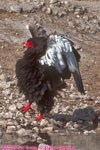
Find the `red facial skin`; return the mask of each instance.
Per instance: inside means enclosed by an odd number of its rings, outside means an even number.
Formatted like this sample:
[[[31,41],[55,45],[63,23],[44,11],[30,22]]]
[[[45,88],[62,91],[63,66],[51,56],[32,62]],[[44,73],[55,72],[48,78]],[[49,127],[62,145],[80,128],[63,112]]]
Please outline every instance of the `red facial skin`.
[[[27,42],[23,45],[26,47],[30,48],[34,48],[34,44],[31,42]]]
[[[33,112],[34,111],[31,107],[30,108],[31,104],[28,104],[28,105],[20,110],[22,112],[26,113],[29,109]],[[40,114],[40,116],[35,119],[38,121],[43,119],[43,118],[42,114]]]

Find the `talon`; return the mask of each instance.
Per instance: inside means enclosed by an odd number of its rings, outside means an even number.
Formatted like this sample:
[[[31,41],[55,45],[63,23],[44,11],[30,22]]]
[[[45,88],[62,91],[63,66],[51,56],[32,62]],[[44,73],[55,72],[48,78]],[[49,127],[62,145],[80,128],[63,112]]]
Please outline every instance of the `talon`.
[[[30,107],[30,104],[28,104],[28,105],[20,110],[20,111],[25,113],[26,112],[30,109],[31,111],[35,111]]]
[[[42,114],[40,114],[40,116],[35,119],[38,121],[43,119],[43,118]]]

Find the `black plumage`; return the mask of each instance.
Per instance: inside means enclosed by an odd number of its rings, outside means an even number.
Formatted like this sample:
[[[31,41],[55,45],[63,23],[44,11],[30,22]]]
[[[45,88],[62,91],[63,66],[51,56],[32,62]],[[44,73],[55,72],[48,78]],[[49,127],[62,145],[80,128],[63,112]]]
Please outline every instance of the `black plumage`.
[[[71,74],[71,69],[75,80],[79,90],[82,93],[84,93],[84,90],[81,78],[79,71],[73,71],[73,68],[71,68],[70,70],[70,66],[69,62],[67,62],[64,54],[63,52],[62,57],[65,63],[65,68],[59,72],[55,66],[56,62],[56,60],[54,65],[48,65],[48,61],[46,64],[44,59],[44,64],[40,61],[43,55],[44,56],[45,56],[48,49],[48,38],[50,38],[46,36],[42,36],[42,34],[38,34],[38,32],[32,32],[32,38],[31,38],[26,42],[29,43],[33,43],[34,45],[34,47],[28,47],[26,51],[25,52],[23,57],[17,61],[16,66],[16,76],[18,80],[18,87],[19,87],[21,92],[23,92],[28,100],[30,105],[33,103],[31,102],[36,102],[38,106],[38,110],[43,114],[44,112],[48,112],[51,110],[54,103],[53,97],[54,95],[53,90],[54,85],[58,83],[56,82],[60,82],[61,78],[63,79],[67,79],[70,78]],[[79,62],[80,58],[80,56],[76,50],[74,48],[72,44],[72,52],[74,56],[75,60],[75,61]],[[77,70],[79,70],[78,66],[77,68],[76,66]],[[50,60],[49,56],[48,54],[48,57]],[[44,31],[42,30],[41,30],[42,32]],[[72,56],[71,60],[73,58]]]
[[[39,37],[37,38],[29,39],[28,42],[33,41],[34,41],[34,49],[30,48],[27,49],[24,54],[23,58],[19,59],[16,64],[16,76],[18,80],[18,87],[20,88],[20,92],[24,93],[26,97],[27,100],[28,98],[30,105],[34,100],[37,103],[39,110],[42,114],[45,111],[50,111],[53,104],[52,94],[51,94],[52,89],[50,83],[50,81],[46,79],[44,72],[44,69],[38,61],[38,60],[43,53],[45,52],[47,44],[46,41],[47,40],[43,37]],[[39,42],[39,46],[38,44]]]

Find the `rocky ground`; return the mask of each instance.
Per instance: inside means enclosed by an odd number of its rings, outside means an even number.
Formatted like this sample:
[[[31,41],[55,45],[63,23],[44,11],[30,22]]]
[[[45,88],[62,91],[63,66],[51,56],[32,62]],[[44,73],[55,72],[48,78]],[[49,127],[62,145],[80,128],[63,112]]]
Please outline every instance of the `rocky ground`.
[[[100,116],[100,60],[99,56],[100,54],[99,50],[100,46],[100,2],[99,0],[91,2],[75,0],[60,0],[39,0],[35,1],[31,0],[23,1],[25,0],[7,0],[7,4],[2,0],[0,0],[0,126],[0,130],[4,129],[7,134],[11,134],[15,133],[19,136],[26,136],[30,137],[33,141],[44,142],[46,141],[38,135],[41,133],[50,133],[48,134],[59,133],[66,134],[70,131],[76,132],[76,130],[79,135],[82,131],[85,135],[86,134],[99,132],[100,128],[96,131],[98,119],[95,126],[95,122],[93,122],[94,126],[90,129],[91,121],[95,120],[95,112]],[[35,21],[40,24],[47,29],[48,34],[55,33],[61,35],[63,35],[74,42],[74,45],[81,55],[80,68],[86,93],[86,95],[82,96],[78,93],[74,82],[73,78],[66,80],[66,87],[58,91],[58,95],[55,98],[55,104],[52,110],[49,115],[45,117],[42,121],[36,121],[35,118],[38,114],[36,106],[33,102],[32,107],[36,110],[35,114],[29,111],[23,115],[19,110],[29,102],[24,101],[25,98],[24,95],[20,94],[17,85],[16,77],[15,72],[15,65],[17,60],[22,56],[24,51],[23,47],[23,43],[30,37],[30,33],[26,30],[26,25]],[[88,108],[86,107],[90,106],[95,110],[91,112],[94,118],[90,119],[92,117],[88,115],[87,121],[84,115],[85,111],[77,120],[72,120],[67,117],[72,116],[76,109],[81,109]],[[79,110],[77,116],[81,113]],[[60,116],[54,114],[61,114]]]

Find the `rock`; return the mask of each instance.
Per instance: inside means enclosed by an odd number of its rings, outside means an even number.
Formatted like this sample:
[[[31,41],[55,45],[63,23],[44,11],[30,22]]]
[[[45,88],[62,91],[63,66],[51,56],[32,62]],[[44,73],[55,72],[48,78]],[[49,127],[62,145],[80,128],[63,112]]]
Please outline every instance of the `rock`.
[[[76,8],[75,11],[75,15],[80,15],[78,16],[83,15],[87,12],[87,9],[83,7],[84,8],[78,7],[80,8]]]
[[[26,130],[22,128],[20,129],[16,132],[18,135],[19,136],[23,136]]]
[[[37,121],[32,121],[31,125],[32,124],[34,126],[38,125],[37,124]]]
[[[16,117],[18,118],[22,118],[23,117],[23,113],[22,113],[19,111],[16,112]]]
[[[59,8],[55,7],[53,9],[52,7],[53,15],[58,15],[59,11]]]
[[[42,119],[40,123],[40,126],[43,127],[47,126],[48,125],[48,121],[46,119]]]
[[[34,127],[33,129],[37,134],[39,132],[39,128],[38,127]]]
[[[1,92],[6,96],[10,95],[11,93],[9,89],[7,89]]]
[[[35,140],[40,137],[37,135],[39,134],[34,133],[36,134],[33,134],[31,135],[32,139],[36,139]]]
[[[11,7],[10,5],[9,12],[10,12],[13,13],[11,12],[22,13],[23,12],[22,8],[18,5],[12,5]]]
[[[95,103],[96,104],[100,104],[100,100],[96,100]]]
[[[25,137],[17,137],[17,143],[18,141],[19,145],[23,145],[28,142],[30,141],[28,140],[32,140],[30,138],[26,136],[27,137],[23,136]],[[29,149],[24,148],[27,150]],[[20,149],[21,149],[21,148],[20,147]]]
[[[9,111],[14,112],[16,112],[16,106],[17,105],[13,104],[9,107]]]
[[[13,115],[12,112],[6,112],[4,116],[3,117],[3,118],[8,119],[12,119]]]
[[[31,136],[32,131],[30,130],[26,130],[23,128],[19,129],[16,133],[19,135],[17,136]]]
[[[81,46],[77,44],[78,45],[74,45],[74,47],[76,50],[80,50],[81,48]],[[72,85],[73,85],[73,84],[72,83]]]
[[[71,106],[63,107],[65,106],[60,106],[59,108],[59,112],[63,112],[61,113],[68,111],[70,107]]]
[[[21,109],[23,107],[22,103],[17,103],[16,105],[18,109]]]
[[[89,134],[96,134],[96,131],[95,130],[91,130],[90,129]]]
[[[58,11],[58,16],[61,17],[65,16],[67,13],[64,11],[60,11],[59,13]]]
[[[18,125],[16,127],[17,130],[21,129],[21,127],[22,126]]]
[[[30,113],[27,111],[25,114],[25,118],[28,118],[26,119],[30,118]]]
[[[11,94],[9,97],[10,101],[11,100],[16,97],[15,96],[15,95],[16,94],[12,93]]]
[[[75,11],[75,6],[74,5],[70,5],[72,6],[68,7],[68,12],[70,13],[74,13]]]
[[[43,132],[52,132],[54,128],[52,127],[46,127],[40,130]]]
[[[3,74],[1,75],[0,76],[0,80],[7,82],[11,81],[10,77],[6,76],[8,75]]]
[[[7,126],[7,128],[6,133],[9,134],[10,134],[16,131],[16,126]]]
[[[53,126],[56,125],[57,125],[57,124],[56,120],[52,119],[49,120],[50,122]]]
[[[43,141],[44,140],[40,137],[38,137],[37,140],[38,143],[42,143]]]
[[[67,122],[65,127],[67,128],[71,128],[72,127],[71,123],[72,124],[71,120],[70,122]]]
[[[0,84],[0,88],[6,89],[10,87],[9,81],[7,84],[5,81],[1,81]]]
[[[8,127],[7,126],[7,120],[4,120],[0,121],[0,126],[2,126],[4,128]]]
[[[73,93],[69,96],[72,98],[77,100],[81,98],[81,95],[77,95]]]
[[[53,4],[58,2],[58,0],[50,0],[50,4]]]
[[[7,124],[7,126],[13,126],[14,124],[14,122],[12,121],[8,121]]]
[[[86,135],[90,134],[89,133],[89,131],[85,130],[84,133]]]
[[[47,14],[51,14],[52,12],[51,8],[47,8],[46,11]]]
[[[55,112],[53,113],[58,113],[59,111],[59,106],[57,106],[59,105],[55,106],[53,111]]]

